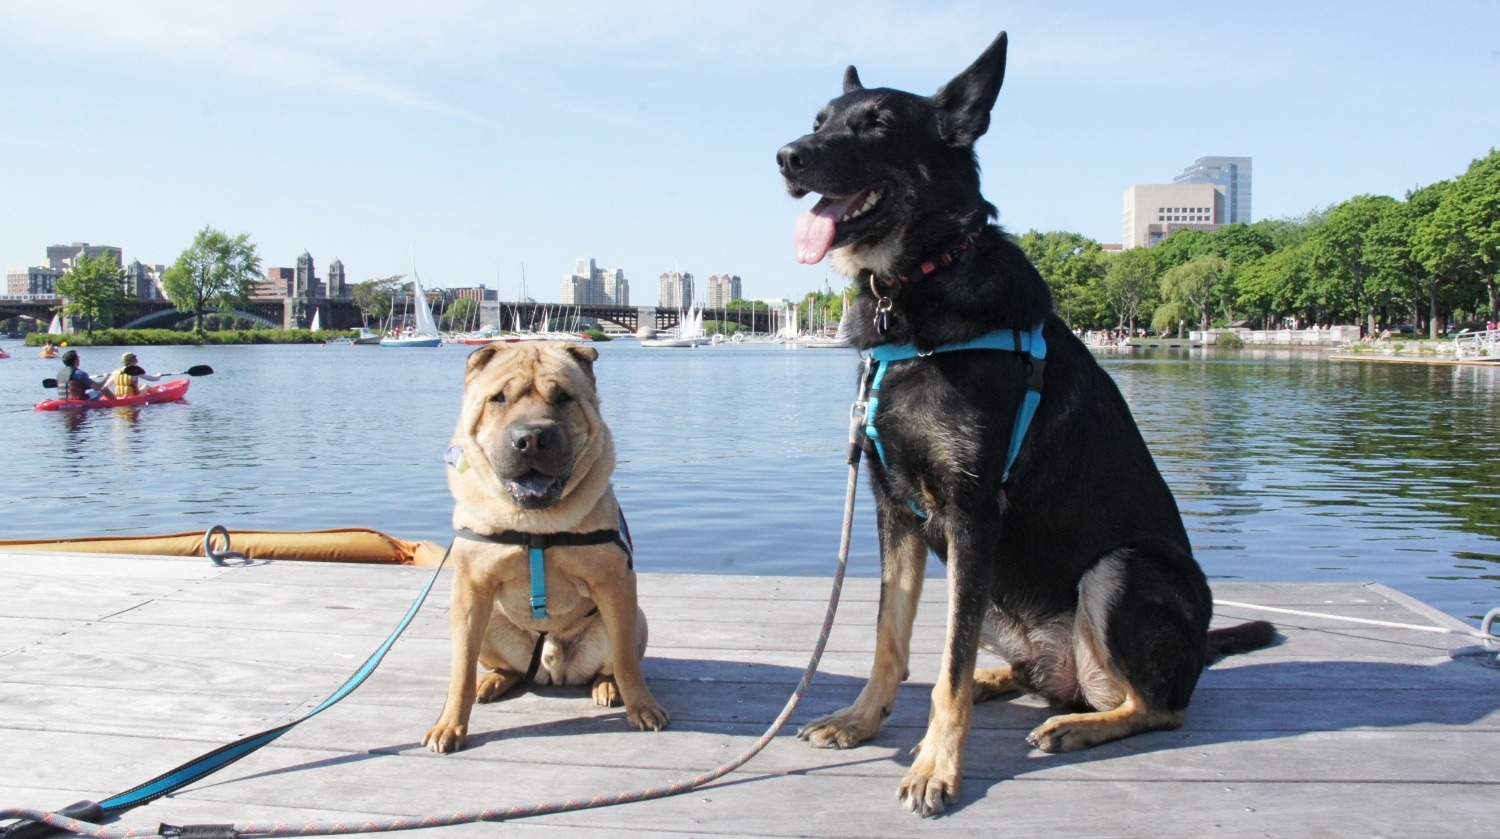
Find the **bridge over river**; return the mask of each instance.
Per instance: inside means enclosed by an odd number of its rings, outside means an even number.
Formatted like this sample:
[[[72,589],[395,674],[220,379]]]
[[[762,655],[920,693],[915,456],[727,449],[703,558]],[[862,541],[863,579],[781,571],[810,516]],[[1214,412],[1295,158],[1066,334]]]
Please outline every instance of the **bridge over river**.
[[[480,305],[484,322],[506,331],[542,326],[543,320],[579,317],[611,322],[635,334],[642,328],[669,329],[678,325],[681,316],[677,310],[611,305],[566,305],[553,303],[488,301]],[[233,309],[231,313],[271,327],[306,328],[316,310],[322,326],[329,329],[350,329],[367,325],[360,309],[349,298],[273,298],[248,300]],[[131,301],[115,322],[121,328],[169,328],[193,316],[178,310],[168,300],[140,299]],[[0,295],[0,322],[23,317],[46,325],[63,301],[55,295]],[[707,312],[704,319],[734,322],[756,332],[771,332],[773,313],[766,310],[731,309]],[[440,295],[429,299],[435,316],[441,318],[444,312],[462,298]],[[405,311],[411,309],[409,296]]]

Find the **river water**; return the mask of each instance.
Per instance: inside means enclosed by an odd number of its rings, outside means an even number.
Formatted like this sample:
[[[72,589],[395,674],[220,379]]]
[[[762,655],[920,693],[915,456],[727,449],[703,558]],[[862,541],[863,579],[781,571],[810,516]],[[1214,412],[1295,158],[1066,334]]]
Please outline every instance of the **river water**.
[[[1500,601],[1500,369],[1337,362],[1304,351],[1139,351],[1103,355],[1099,360],[1120,386],[1182,507],[1198,558],[1213,580],[1380,581],[1472,621]],[[57,364],[7,341],[0,367],[0,539],[203,530],[210,526],[294,530],[366,525],[403,538],[446,541],[451,508],[441,458],[456,417],[466,348],[412,349],[342,346],[161,347],[136,349],[149,371],[210,364],[217,374],[193,380],[187,402],[134,409],[51,413],[30,410]],[[845,486],[844,443],[858,360],[852,351],[789,349],[778,344],[644,350],[632,339],[599,344],[599,391],[620,452],[615,484],[632,526],[641,570],[710,573],[828,575],[834,568]],[[878,574],[872,510],[863,480],[850,573]],[[82,349],[84,368],[96,373],[117,366],[121,348]]]

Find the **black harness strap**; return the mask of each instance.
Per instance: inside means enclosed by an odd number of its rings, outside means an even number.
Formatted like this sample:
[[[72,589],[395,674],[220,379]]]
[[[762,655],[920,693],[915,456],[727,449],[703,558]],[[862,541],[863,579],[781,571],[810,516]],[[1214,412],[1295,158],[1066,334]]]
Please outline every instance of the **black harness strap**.
[[[517,531],[503,531],[493,534],[481,534],[463,527],[457,531],[457,536],[474,541],[542,549],[562,546],[566,547],[585,546],[614,543],[626,553],[628,568],[633,569],[633,550],[627,539],[628,531],[614,530],[601,530],[579,533],[534,534]]]

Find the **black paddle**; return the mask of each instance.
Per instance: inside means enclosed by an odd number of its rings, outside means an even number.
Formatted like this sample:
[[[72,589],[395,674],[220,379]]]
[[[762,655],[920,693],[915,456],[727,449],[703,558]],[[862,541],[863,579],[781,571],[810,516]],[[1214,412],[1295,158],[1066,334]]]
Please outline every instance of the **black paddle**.
[[[184,371],[158,374],[163,377],[185,375],[196,377],[210,375],[215,372],[210,365],[196,365]],[[128,375],[137,376],[144,374],[145,370],[139,366],[131,365],[124,368],[123,372]],[[56,379],[49,378],[42,380],[42,387],[55,390],[58,384]]]

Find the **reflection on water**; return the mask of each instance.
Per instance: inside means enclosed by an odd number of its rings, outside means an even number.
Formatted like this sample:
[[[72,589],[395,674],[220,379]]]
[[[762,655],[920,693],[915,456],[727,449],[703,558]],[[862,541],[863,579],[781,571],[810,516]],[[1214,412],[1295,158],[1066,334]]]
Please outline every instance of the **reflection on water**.
[[[1329,362],[1315,355],[1283,350],[1218,355],[1169,351],[1104,356],[1100,361],[1120,385],[1182,506],[1199,558],[1214,579],[1365,580],[1387,583],[1460,616],[1474,617],[1500,602],[1500,412],[1500,369]],[[456,418],[464,349],[285,346],[140,349],[148,369],[179,369],[207,362],[220,372],[194,381],[187,403],[79,413],[32,412],[28,406],[45,395],[35,383],[53,367],[21,352],[0,364],[0,431],[5,475],[0,538],[202,530],[219,521],[233,528],[306,529],[370,525],[402,537],[445,539],[451,510],[440,455]],[[834,565],[846,473],[842,458],[857,361],[851,353],[762,346],[643,350],[630,340],[600,345],[599,386],[621,455],[616,480],[646,570],[825,575]],[[854,573],[876,573],[875,542],[867,490],[863,487],[853,560]],[[120,350],[85,350],[84,366],[103,369]]]

